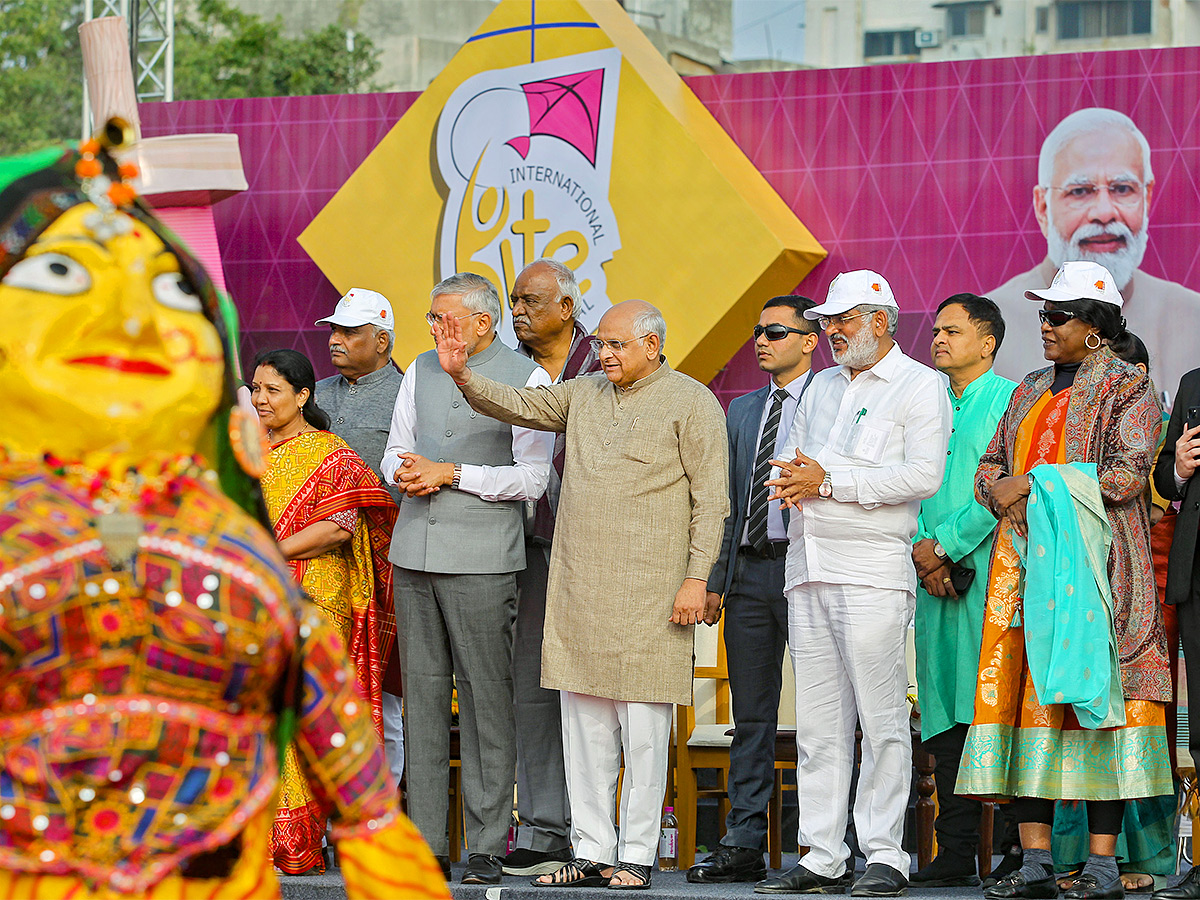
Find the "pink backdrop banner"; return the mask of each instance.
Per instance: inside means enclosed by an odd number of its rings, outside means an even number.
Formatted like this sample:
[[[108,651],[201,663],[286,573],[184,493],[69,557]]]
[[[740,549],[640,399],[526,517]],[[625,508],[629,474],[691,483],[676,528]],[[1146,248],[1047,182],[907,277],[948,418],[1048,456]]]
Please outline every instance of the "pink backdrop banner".
[[[1030,202],[1041,142],[1061,118],[1084,107],[1109,107],[1131,116],[1150,143],[1155,178],[1152,228],[1141,271],[1192,288],[1200,287],[1200,190],[1197,185],[1200,112],[1193,89],[1200,74],[1200,47],[692,78],[688,84],[830,254],[796,290],[819,300],[837,272],[871,267],[889,279],[902,309],[899,339],[906,352],[927,363],[929,328],[938,302],[958,291],[986,292],[1045,259],[1047,247]],[[215,207],[215,220],[229,289],[243,314],[247,357],[257,349],[287,345],[309,353],[320,374],[332,373],[325,350],[325,330],[311,324],[330,310],[339,296],[295,241],[301,230],[415,99],[415,93],[146,104],[140,108],[146,135],[201,131],[238,132],[250,190]],[[711,383],[723,402],[764,382],[747,345]],[[1009,340],[1037,341],[1036,335],[1010,334]],[[1179,324],[1194,333],[1200,319]]]

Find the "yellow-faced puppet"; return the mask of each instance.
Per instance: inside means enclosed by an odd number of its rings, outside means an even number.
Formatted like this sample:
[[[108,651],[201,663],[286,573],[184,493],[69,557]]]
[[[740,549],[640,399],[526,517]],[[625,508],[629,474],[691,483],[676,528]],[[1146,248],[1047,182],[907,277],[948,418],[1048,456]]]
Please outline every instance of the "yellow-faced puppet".
[[[0,161],[0,393],[2,444],[10,454],[76,460],[110,457],[132,463],[154,456],[195,453],[205,432],[222,425],[234,407],[232,316],[223,313],[217,295],[201,267],[135,197],[123,178],[133,173],[121,169],[94,140],[77,153],[52,150]],[[230,447],[223,434],[211,450]],[[209,461],[227,469],[220,458]]]

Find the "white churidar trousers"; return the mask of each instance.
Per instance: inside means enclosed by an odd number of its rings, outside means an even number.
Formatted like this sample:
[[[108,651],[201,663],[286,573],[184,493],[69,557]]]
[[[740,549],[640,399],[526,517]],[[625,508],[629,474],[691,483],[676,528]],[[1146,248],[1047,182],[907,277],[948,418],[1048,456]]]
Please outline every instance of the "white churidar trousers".
[[[384,736],[384,748],[394,783],[398,789],[404,770],[403,699],[382,690],[381,695],[381,713]]]
[[[795,673],[798,762],[797,773],[800,820],[800,844],[811,848],[801,863],[813,873],[829,878],[842,876],[850,850],[844,841],[854,753],[856,719],[862,725],[862,755],[854,812],[857,837],[868,864],[882,863],[908,875],[911,858],[900,846],[910,790],[912,757],[909,720],[906,702],[907,680],[905,643],[914,608],[914,595],[906,591],[809,582],[788,590],[789,644]]]
[[[561,695],[563,745],[567,788],[571,817],[571,838],[575,856],[610,866],[618,861],[654,866],[657,860],[662,805],[666,791],[668,754],[673,709],[671,704],[619,701],[563,691]],[[625,770],[621,797],[619,846],[614,817],[622,748],[624,752]]]

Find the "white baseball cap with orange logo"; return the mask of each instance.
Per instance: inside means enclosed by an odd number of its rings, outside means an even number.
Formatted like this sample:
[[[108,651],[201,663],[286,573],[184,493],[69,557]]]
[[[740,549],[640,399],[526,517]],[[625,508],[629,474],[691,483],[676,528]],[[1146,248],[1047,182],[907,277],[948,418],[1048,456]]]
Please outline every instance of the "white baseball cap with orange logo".
[[[1120,308],[1123,304],[1123,299],[1109,271],[1103,265],[1089,261],[1066,261],[1057,272],[1050,286],[1044,290],[1026,291],[1025,296],[1028,300],[1040,301],[1067,302],[1082,299],[1089,299],[1112,304]]]
[[[382,294],[368,289],[353,288],[339,300],[333,315],[317,320],[316,325],[325,323],[347,327],[355,327],[367,324],[372,324],[394,332],[394,316],[391,304]]]
[[[831,316],[846,312],[861,305],[899,307],[888,282],[881,275],[869,270],[856,270],[837,275],[830,285],[825,302],[806,311],[804,316],[812,321],[824,316]]]

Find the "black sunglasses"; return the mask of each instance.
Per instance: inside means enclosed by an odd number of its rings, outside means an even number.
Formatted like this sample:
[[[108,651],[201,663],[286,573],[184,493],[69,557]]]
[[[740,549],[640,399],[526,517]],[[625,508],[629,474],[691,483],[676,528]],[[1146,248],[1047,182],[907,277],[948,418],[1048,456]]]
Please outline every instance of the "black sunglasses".
[[[803,335],[815,333],[811,331],[807,331],[779,324],[771,324],[766,326],[759,325],[755,325],[753,329],[753,338],[756,340],[765,333],[766,336],[769,341],[778,341],[784,338],[790,333]]]
[[[1039,318],[1042,323],[1046,323],[1054,327],[1060,327],[1064,325],[1072,319],[1077,317],[1077,313],[1063,310],[1043,310],[1038,311]]]

